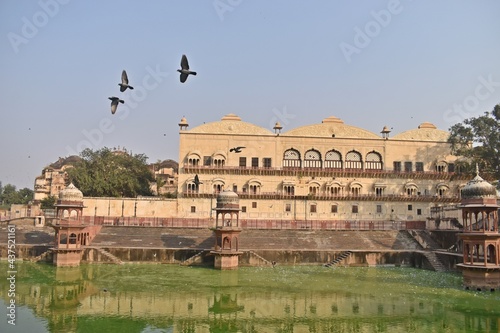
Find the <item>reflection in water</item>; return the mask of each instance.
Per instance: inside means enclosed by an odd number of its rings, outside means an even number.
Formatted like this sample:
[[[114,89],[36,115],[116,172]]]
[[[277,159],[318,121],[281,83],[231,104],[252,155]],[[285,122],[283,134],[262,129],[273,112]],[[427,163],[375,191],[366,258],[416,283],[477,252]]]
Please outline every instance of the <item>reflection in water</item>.
[[[438,273],[406,268],[355,268],[329,269],[313,266],[262,268],[241,268],[236,271],[226,271],[165,265],[86,265],[74,268],[58,268],[45,264],[19,263],[16,286],[16,304],[28,306],[39,319],[39,332],[286,332],[419,332],[498,331],[500,324],[499,293],[464,291],[461,286],[462,279],[460,275]],[[0,262],[0,277],[4,282],[7,269],[6,263]],[[3,287],[0,291],[0,299],[8,303],[7,291]],[[0,331],[7,331],[6,321],[0,321]]]

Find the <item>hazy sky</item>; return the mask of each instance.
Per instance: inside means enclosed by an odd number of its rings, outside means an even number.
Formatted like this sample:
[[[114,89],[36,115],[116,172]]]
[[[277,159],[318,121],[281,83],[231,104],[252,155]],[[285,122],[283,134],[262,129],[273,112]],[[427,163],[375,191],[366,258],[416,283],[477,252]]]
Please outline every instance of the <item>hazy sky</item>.
[[[419,0],[351,1],[275,1],[263,0],[153,1],[1,0],[0,5],[0,105],[1,115],[0,138],[0,182],[33,189],[34,180],[46,166],[59,158],[79,153],[83,148],[124,147],[133,152],[147,154],[150,163],[166,159],[178,160],[178,122],[184,115],[192,128],[205,122],[217,121],[227,113],[236,113],[245,121],[271,129],[276,120],[280,121],[285,131],[300,126],[317,123],[329,116],[339,117],[347,124],[379,133],[385,124],[393,128],[392,135],[414,128],[426,120],[445,130],[455,123],[490,110],[500,101],[500,1]],[[191,68],[199,73],[181,85],[177,71],[182,54],[187,54]],[[134,92],[120,93],[118,85],[123,68],[127,70]],[[111,115],[109,96],[119,96],[125,100],[115,115]]]

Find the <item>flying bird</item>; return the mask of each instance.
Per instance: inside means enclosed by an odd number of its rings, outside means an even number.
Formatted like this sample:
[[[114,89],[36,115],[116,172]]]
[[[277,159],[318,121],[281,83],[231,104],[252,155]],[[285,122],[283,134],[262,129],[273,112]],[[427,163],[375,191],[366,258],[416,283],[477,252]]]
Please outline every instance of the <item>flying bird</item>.
[[[240,153],[242,151],[240,150],[247,147],[239,146],[237,147],[232,148],[231,147],[230,152]]]
[[[199,184],[203,184],[199,179],[198,175],[196,174],[194,178],[194,181],[193,181],[196,186],[199,186]]]
[[[129,83],[129,82],[127,74],[125,70],[122,71],[121,79],[121,83],[117,84],[120,86],[120,91],[123,92],[128,88],[131,89],[135,89],[127,83]]]
[[[117,97],[114,96],[107,98],[111,100],[111,113],[114,115],[117,109],[118,103],[123,103],[125,102]]]
[[[183,83],[187,80],[188,76],[188,75],[192,74],[193,75],[197,75],[197,73],[193,71],[190,71],[189,68],[188,60],[186,56],[187,55],[182,55],[181,64],[181,69],[176,70],[180,73],[180,82]]]

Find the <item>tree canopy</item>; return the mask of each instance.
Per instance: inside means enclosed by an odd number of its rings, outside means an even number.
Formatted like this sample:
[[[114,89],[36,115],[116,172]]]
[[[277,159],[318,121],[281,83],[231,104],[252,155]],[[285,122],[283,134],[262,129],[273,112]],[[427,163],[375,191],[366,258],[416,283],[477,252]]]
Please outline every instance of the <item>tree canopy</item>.
[[[500,179],[500,104],[497,104],[491,112],[486,112],[481,116],[466,119],[461,123],[457,123],[450,128],[450,136],[448,141],[451,145],[454,154],[466,157],[470,160],[470,166],[474,167],[476,163],[480,166],[481,173],[488,174],[496,180]]]
[[[19,190],[16,189],[16,186],[9,184],[2,186],[0,182],[0,203],[4,205],[19,204],[27,204],[33,200],[34,191],[28,188],[24,188]]]
[[[84,195],[98,197],[106,196],[111,197],[135,197],[139,195],[153,195],[149,183],[155,179],[146,162],[148,157],[143,154],[137,154],[133,155],[122,151],[113,151],[108,148],[103,148],[96,151],[87,148],[80,153],[81,160],[74,164],[73,168],[67,170],[70,181],[81,190]]]
[[[54,209],[57,201],[57,197],[55,196],[50,195],[40,200],[40,208],[43,209]]]

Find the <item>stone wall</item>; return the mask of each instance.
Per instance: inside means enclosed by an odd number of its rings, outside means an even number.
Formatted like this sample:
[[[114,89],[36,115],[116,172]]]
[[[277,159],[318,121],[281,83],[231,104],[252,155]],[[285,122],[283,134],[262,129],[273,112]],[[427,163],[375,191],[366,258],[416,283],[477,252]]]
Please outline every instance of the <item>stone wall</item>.
[[[177,199],[170,199],[154,197],[122,198],[92,197],[84,197],[83,202],[84,203],[83,216],[101,216],[150,217],[177,217]]]

